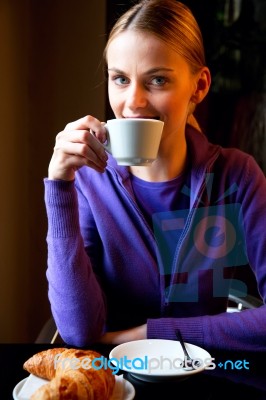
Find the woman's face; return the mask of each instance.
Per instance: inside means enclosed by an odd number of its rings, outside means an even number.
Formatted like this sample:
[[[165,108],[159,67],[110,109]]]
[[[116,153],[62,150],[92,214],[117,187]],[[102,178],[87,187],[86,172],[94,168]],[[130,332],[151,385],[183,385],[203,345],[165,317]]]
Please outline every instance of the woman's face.
[[[164,135],[175,134],[180,131],[184,132],[187,117],[191,98],[197,87],[196,79],[192,74],[186,61],[162,41],[152,34],[128,30],[118,35],[109,45],[107,53],[109,101],[116,118],[155,118],[164,121]]]

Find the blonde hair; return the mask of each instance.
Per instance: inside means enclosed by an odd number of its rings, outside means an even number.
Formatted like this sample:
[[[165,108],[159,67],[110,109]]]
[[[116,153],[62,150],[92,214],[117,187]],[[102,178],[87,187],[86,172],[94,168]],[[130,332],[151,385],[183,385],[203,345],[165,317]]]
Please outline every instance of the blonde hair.
[[[189,8],[182,3],[174,0],[142,0],[131,8],[118,19],[110,32],[104,53],[105,60],[109,45],[118,35],[128,30],[133,30],[151,33],[166,43],[187,61],[193,74],[198,72],[205,64],[205,55],[201,31],[198,24]]]

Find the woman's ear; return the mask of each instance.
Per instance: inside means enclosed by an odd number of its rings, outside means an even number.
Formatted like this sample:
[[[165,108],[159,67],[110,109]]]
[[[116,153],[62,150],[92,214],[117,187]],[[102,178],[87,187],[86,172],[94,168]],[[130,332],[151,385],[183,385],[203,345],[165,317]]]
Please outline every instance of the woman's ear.
[[[192,94],[191,101],[192,102],[196,104],[200,103],[204,98],[207,94],[209,90],[211,82],[211,75],[209,70],[207,67],[203,67],[200,72],[196,75],[195,85],[196,87],[194,93]]]

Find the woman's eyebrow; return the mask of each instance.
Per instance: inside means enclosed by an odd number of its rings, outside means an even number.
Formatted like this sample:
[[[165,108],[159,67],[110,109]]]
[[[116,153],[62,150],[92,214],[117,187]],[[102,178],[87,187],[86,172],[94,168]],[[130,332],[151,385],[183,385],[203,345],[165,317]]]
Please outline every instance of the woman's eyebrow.
[[[146,74],[150,74],[157,73],[162,71],[163,72],[173,72],[174,70],[174,69],[166,67],[157,67],[153,68],[147,71]]]
[[[161,71],[164,72],[174,72],[174,69],[165,67],[154,67],[144,73],[147,74],[147,75],[157,73]],[[110,71],[115,72],[121,74],[126,74],[126,73],[119,69],[115,68],[108,68],[107,71]]]
[[[107,71],[109,72],[110,71],[115,72],[119,74],[125,74],[123,71],[116,68],[108,68]]]

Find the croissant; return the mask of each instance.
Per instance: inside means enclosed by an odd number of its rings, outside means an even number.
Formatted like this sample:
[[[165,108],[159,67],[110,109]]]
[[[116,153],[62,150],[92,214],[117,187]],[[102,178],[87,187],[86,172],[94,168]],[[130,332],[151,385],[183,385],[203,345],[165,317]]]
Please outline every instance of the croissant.
[[[115,378],[110,368],[101,368],[100,361],[96,360],[92,367],[91,362],[96,358],[100,358],[101,354],[91,350],[68,349],[62,348],[55,348],[38,353],[34,355],[24,363],[23,368],[32,374],[51,381],[41,387],[32,395],[31,400],[105,400],[109,399],[113,392],[115,383]]]
[[[41,378],[49,380],[54,379],[56,370],[55,367],[55,360],[57,355],[64,352],[67,349],[63,348],[54,348],[52,349],[46,350],[35,354],[24,363],[23,368],[30,373],[35,375]]]
[[[48,383],[42,386],[37,390],[34,393],[31,397],[30,400],[70,400],[86,400],[95,399],[93,387],[89,385],[87,380],[83,373],[77,370],[73,370],[71,371],[67,371],[66,373],[58,375]]]

